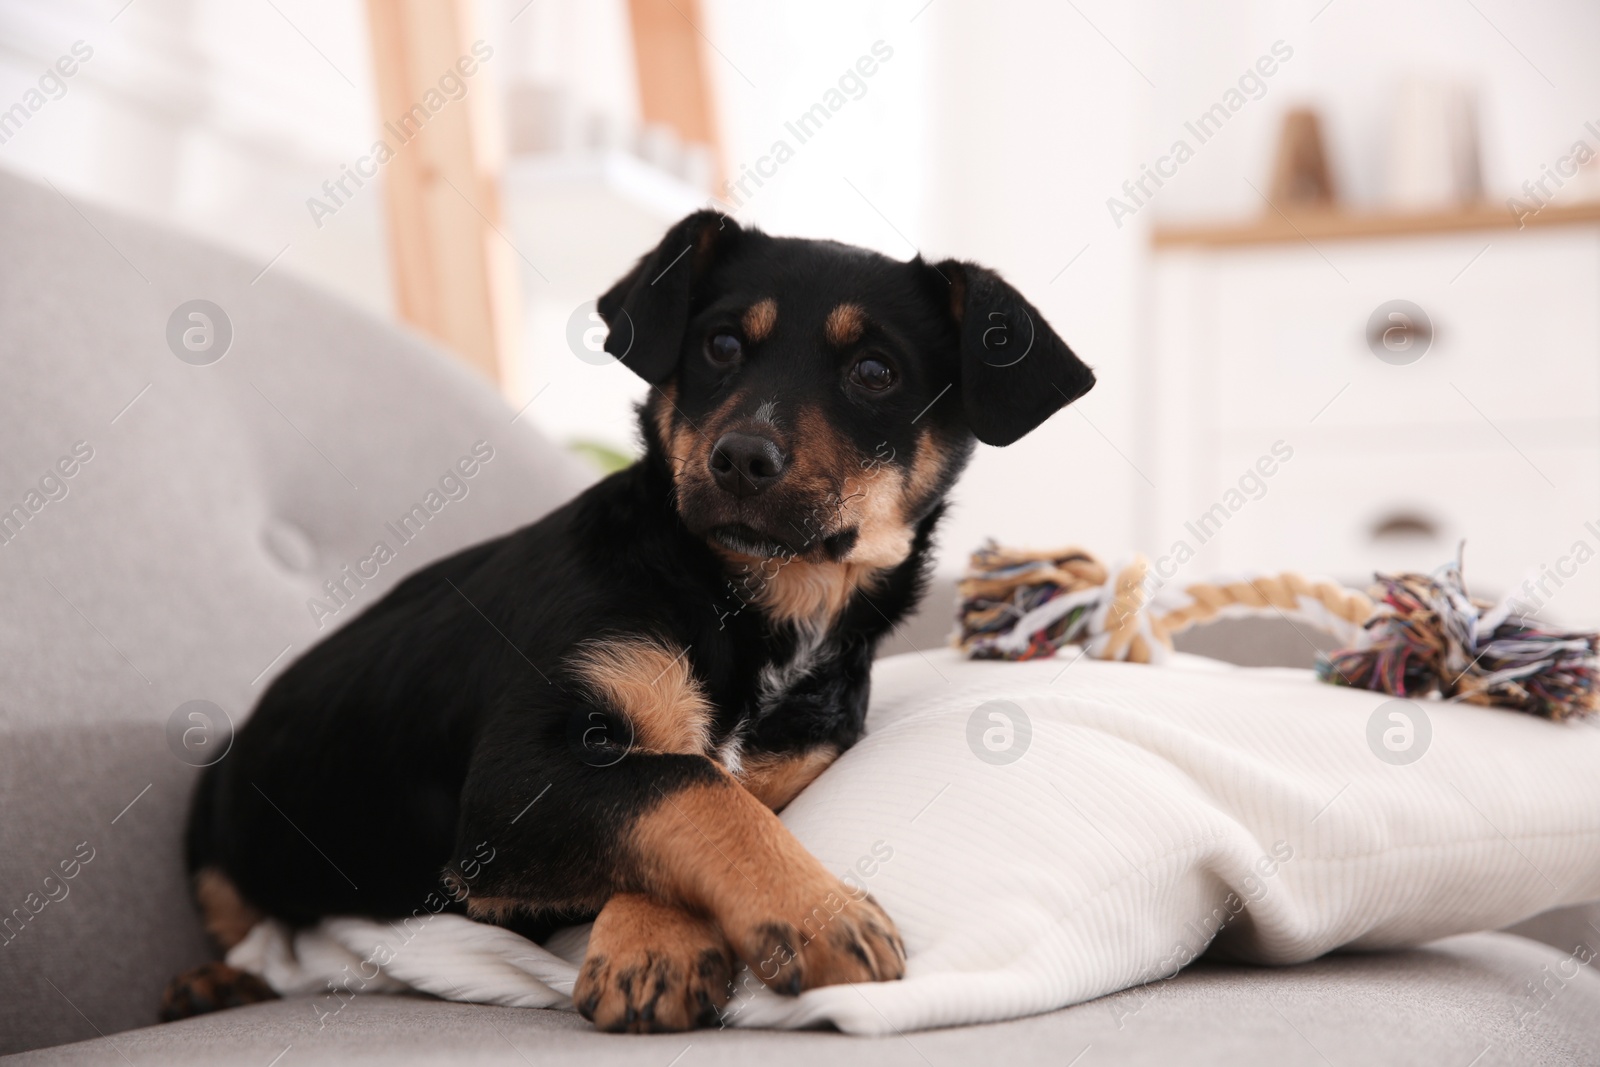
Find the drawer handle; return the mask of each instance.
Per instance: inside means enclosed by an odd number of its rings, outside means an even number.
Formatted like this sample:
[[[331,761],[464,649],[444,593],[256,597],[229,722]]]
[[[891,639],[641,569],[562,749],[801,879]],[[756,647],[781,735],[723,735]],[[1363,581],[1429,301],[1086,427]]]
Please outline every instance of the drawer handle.
[[[1397,310],[1371,324],[1366,332],[1366,344],[1373,349],[1383,349],[1398,355],[1418,349],[1426,349],[1434,339],[1434,326],[1425,319],[1419,320]]]
[[[1395,511],[1373,522],[1369,537],[1374,541],[1426,539],[1438,540],[1441,535],[1438,525],[1435,521],[1420,513],[1408,511]]]
[[[1418,317],[1397,308],[1380,317],[1376,316],[1369,322],[1367,339],[1369,348],[1381,357],[1385,352],[1403,360],[1408,354],[1425,352],[1430,348],[1433,337],[1432,324],[1424,317]]]

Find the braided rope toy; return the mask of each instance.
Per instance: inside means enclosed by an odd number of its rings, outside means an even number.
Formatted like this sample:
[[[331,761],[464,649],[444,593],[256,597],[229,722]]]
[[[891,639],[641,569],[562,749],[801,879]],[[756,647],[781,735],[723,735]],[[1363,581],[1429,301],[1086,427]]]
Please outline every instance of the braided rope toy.
[[[1092,658],[1145,663],[1161,661],[1173,650],[1173,634],[1224,617],[1275,615],[1331,633],[1343,647],[1318,659],[1317,676],[1321,681],[1415,698],[1437,692],[1445,699],[1511,708],[1556,720],[1589,714],[1600,706],[1600,634],[1552,631],[1512,612],[1508,601],[1497,605],[1468,596],[1457,561],[1432,574],[1375,575],[1377,604],[1365,594],[1325,579],[1310,579],[1288,572],[1148,591],[1149,565],[1141,555],[1113,570],[1081,548],[1036,553],[1002,548],[990,540],[974,552],[959,588],[958,624],[951,643],[973,658],[1024,660],[1052,656],[1062,645],[1077,644]]]

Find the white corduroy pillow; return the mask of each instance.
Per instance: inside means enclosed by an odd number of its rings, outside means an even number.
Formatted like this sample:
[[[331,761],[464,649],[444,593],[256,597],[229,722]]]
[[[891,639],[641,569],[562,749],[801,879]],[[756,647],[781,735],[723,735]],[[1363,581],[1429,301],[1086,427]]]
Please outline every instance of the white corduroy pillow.
[[[828,1021],[851,1033],[883,1033],[1005,1019],[1045,1011],[1170,975],[1207,949],[1239,960],[1281,964],[1303,961],[1340,947],[1384,949],[1505,925],[1556,906],[1600,898],[1600,730],[1587,723],[1554,724],[1514,712],[1392,697],[1318,684],[1307,671],[1234,669],[1186,656],[1163,667],[1062,658],[1021,663],[968,661],[944,650],[878,662],[867,736],[790,805],[783,819],[828,867],[863,884],[897,921],[909,952],[902,982],[824,988],[786,999],[746,981],[726,1012],[731,1025],[793,1028]],[[551,953],[500,930],[486,937],[468,920],[438,916],[423,937],[386,955],[384,986],[409,986],[456,999],[560,1006],[569,992],[582,939],[567,939]],[[286,931],[264,924],[229,957],[286,991],[314,991],[339,959],[359,959],[392,928],[336,919],[297,937],[298,957],[286,951]]]

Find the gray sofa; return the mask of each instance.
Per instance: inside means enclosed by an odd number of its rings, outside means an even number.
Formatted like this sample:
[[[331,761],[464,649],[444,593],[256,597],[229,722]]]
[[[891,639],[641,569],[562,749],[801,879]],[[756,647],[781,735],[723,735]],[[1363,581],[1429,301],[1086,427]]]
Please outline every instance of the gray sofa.
[[[453,1004],[417,998],[360,996],[323,1026],[307,1001],[281,1001],[166,1025],[152,1025],[165,979],[209,957],[182,877],[181,826],[197,763],[226,733],[180,707],[207,700],[237,724],[275,671],[411,570],[451,550],[533,519],[581,488],[589,472],[536,434],[481,382],[424,343],[258,265],[64,198],[56,191],[0,173],[0,230],[9,253],[0,264],[0,592],[0,911],[0,1052],[21,1053],[6,1062],[135,1064],[478,1063],[836,1063],[1168,1063],[1600,1064],[1600,982],[1583,963],[1600,944],[1600,914],[1582,908],[1535,919],[1516,932],[1469,935],[1398,955],[1333,957],[1285,971],[1198,964],[1175,979],[1028,1020],[868,1040],[827,1033],[712,1032],[649,1038],[602,1036],[573,1014]],[[392,529],[479,440],[491,443],[495,457],[398,538]],[[168,328],[175,309],[196,298],[214,302],[231,322],[232,340],[219,360],[220,323],[191,350]],[[343,577],[382,539],[396,556],[360,585]],[[936,641],[947,609],[943,594],[905,639]],[[329,580],[343,581],[344,603],[327,593]]]

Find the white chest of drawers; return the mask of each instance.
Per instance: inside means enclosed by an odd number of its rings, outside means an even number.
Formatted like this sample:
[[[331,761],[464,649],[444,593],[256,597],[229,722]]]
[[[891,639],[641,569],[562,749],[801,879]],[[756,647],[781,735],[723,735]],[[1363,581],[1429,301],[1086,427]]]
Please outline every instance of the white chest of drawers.
[[[1582,215],[1520,232],[1510,227],[1331,235],[1309,227],[1276,241],[1165,240],[1156,247],[1145,377],[1146,474],[1155,487],[1141,524],[1145,549],[1179,579],[1292,568],[1361,583],[1376,569],[1431,569],[1453,555],[1463,539],[1468,587],[1484,597],[1515,593],[1544,617],[1568,625],[1600,625],[1600,222]],[[1403,363],[1423,348],[1421,324],[1388,338],[1410,351],[1385,350],[1381,328],[1369,343],[1369,320],[1381,305],[1408,300],[1431,320],[1431,338],[1421,359]]]

